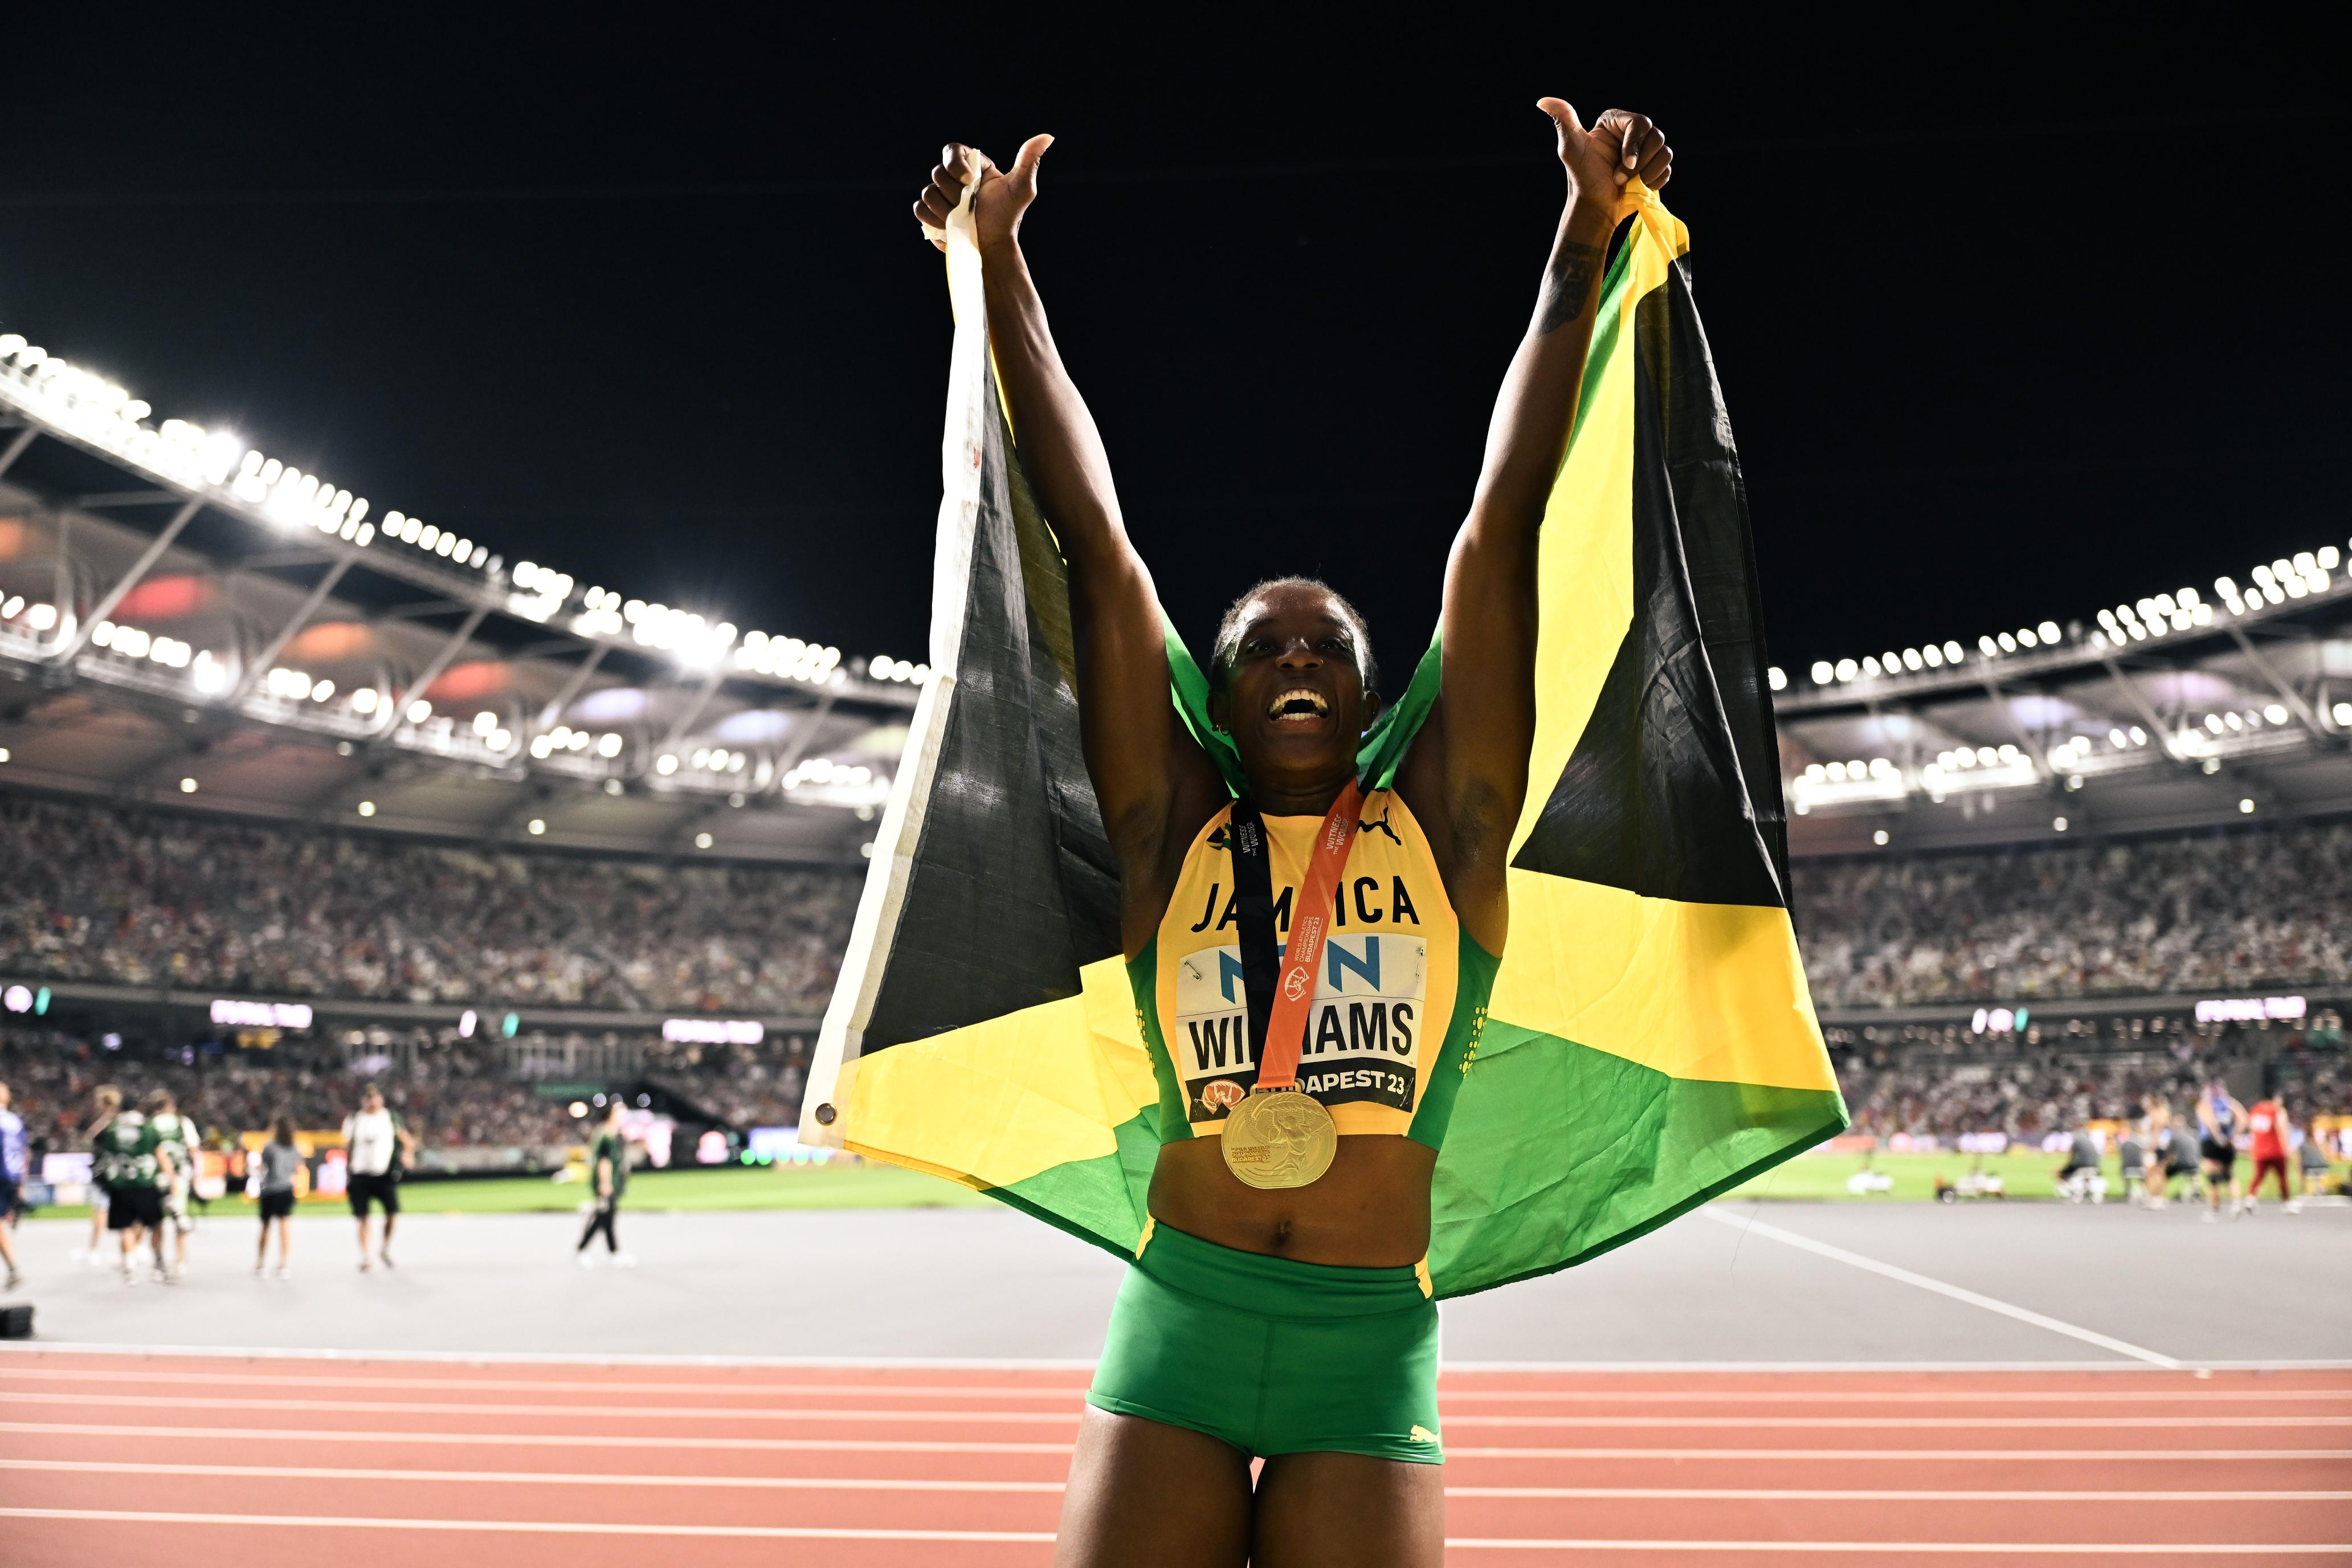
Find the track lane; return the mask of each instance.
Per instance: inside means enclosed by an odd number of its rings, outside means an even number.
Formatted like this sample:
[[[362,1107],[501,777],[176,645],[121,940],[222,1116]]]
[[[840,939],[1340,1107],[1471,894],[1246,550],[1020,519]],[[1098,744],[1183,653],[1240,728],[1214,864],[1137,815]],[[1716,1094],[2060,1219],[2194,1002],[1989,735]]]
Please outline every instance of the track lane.
[[[1045,1563],[1083,1378],[993,1368],[722,1372],[343,1361],[296,1366],[221,1358],[39,1358],[0,1356],[0,1506],[12,1563],[86,1562],[93,1550],[139,1554],[142,1541],[219,1537],[247,1568],[298,1560],[285,1542],[329,1529],[394,1550],[431,1549],[446,1568],[646,1562],[648,1540],[692,1526],[696,1563],[772,1563],[783,1542],[824,1541],[824,1561],[889,1568],[902,1563]],[[1451,1556],[1465,1561],[2352,1561],[2352,1377],[2337,1372],[2187,1373],[1476,1373],[1444,1377]]]

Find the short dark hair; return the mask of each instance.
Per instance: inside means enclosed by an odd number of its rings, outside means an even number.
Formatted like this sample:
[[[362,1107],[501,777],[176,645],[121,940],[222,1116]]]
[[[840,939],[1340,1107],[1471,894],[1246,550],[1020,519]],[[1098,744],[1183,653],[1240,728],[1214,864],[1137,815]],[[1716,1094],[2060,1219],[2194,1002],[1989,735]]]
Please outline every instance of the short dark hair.
[[[1328,595],[1355,628],[1356,658],[1362,687],[1368,693],[1377,689],[1377,669],[1365,617],[1345,596],[1319,579],[1297,574],[1261,580],[1234,601],[1222,617],[1213,644],[1208,675],[1213,689],[1222,688],[1238,652],[1246,611],[1251,604],[1269,590],[1290,587],[1309,588]]]

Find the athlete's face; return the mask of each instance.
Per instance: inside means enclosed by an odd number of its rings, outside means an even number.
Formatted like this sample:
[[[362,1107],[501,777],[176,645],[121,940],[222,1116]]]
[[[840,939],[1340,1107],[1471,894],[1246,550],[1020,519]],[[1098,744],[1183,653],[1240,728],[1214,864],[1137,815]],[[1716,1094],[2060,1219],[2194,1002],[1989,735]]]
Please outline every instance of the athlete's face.
[[[1244,771],[1261,794],[1278,795],[1331,774],[1341,778],[1352,768],[1355,747],[1371,718],[1375,700],[1363,689],[1357,627],[1327,592],[1299,584],[1271,588],[1246,607],[1235,652],[1222,689],[1212,700],[1212,719],[1234,737]]]

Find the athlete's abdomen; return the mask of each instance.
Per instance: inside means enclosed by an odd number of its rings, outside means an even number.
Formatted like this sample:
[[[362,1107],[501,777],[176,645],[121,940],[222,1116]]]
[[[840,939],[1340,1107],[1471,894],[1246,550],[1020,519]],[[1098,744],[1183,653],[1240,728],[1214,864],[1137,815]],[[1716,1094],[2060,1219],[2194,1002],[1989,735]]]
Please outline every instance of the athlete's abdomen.
[[[1431,1179],[1437,1152],[1420,1142],[1402,1136],[1360,1135],[1340,1139],[1331,1167],[1318,1181],[1297,1189],[1257,1190],[1240,1182],[1224,1164],[1218,1139],[1202,1138],[1170,1142],[1160,1149],[1149,1196],[1149,1209],[1155,1221],[1235,1250],[1288,1258],[1302,1262],[1357,1268],[1404,1267],[1422,1261],[1429,1246]]]

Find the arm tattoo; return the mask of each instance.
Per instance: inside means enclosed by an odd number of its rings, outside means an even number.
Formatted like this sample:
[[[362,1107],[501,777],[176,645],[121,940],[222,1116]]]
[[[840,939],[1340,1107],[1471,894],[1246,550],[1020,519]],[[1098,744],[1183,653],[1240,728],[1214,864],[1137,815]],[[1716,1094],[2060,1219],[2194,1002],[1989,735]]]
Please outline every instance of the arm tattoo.
[[[1547,335],[1581,316],[1588,294],[1604,262],[1603,249],[1563,239],[1559,245],[1546,276],[1536,328],[1537,336]]]

